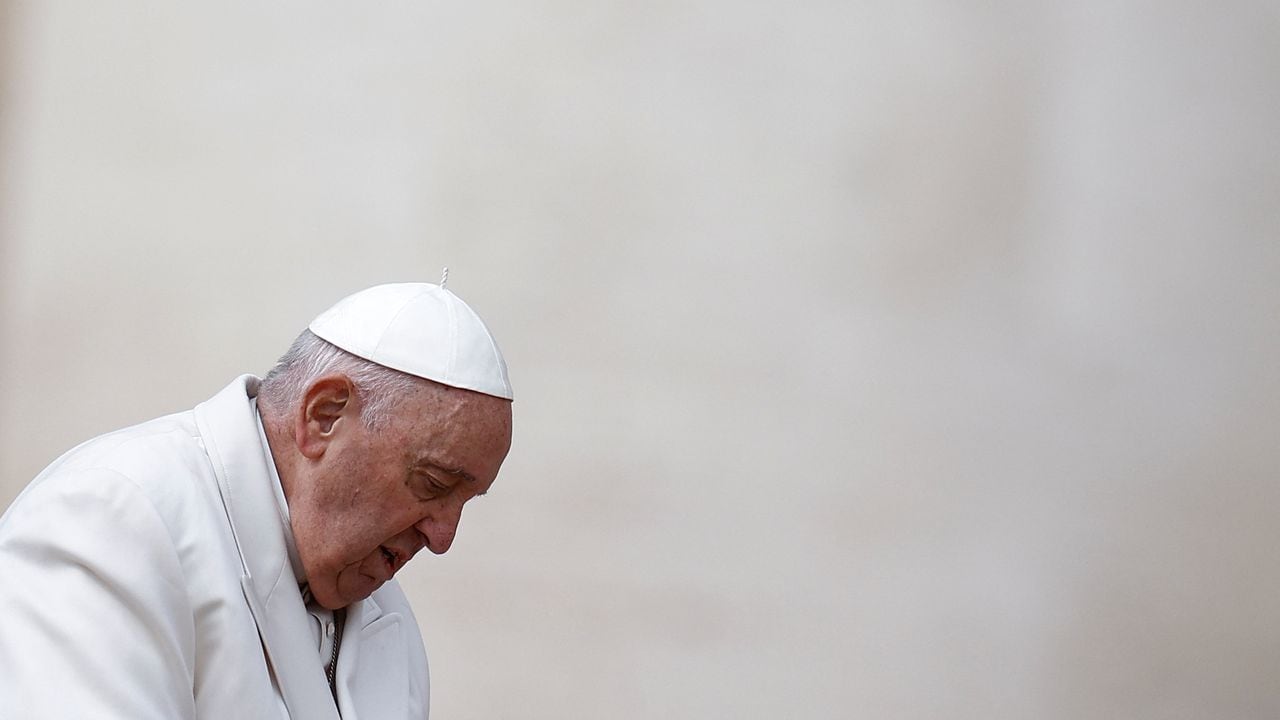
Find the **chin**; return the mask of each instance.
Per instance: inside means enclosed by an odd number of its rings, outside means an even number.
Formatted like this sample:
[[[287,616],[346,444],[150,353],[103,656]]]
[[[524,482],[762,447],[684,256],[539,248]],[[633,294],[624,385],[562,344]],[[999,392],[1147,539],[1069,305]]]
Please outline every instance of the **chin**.
[[[325,596],[323,597],[315,595],[313,590],[313,597],[316,603],[329,610],[335,610],[343,608],[350,604],[349,600]]]

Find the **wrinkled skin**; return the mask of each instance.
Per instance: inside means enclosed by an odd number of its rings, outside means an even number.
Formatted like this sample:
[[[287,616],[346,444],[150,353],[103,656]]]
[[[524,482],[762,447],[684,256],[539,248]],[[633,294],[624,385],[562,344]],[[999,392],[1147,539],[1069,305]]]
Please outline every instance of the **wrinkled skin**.
[[[368,597],[425,546],[438,555],[447,551],[453,542],[465,502],[489,490],[511,445],[511,401],[424,381],[418,389],[402,398],[391,410],[391,419],[372,430],[361,421],[358,395],[345,375],[320,378],[310,385],[294,415],[267,430],[285,492],[295,544],[314,598],[323,606],[334,610]]]

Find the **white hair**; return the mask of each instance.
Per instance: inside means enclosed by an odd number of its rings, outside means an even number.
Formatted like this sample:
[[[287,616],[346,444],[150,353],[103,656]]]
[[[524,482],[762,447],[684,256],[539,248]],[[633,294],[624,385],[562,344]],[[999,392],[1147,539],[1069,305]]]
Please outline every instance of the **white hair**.
[[[320,338],[308,330],[304,330],[287,351],[261,381],[259,392],[259,400],[274,414],[284,414],[294,405],[300,402],[307,387],[315,380],[328,374],[339,373],[351,379],[361,403],[361,420],[368,428],[380,427],[390,416],[390,412],[400,398],[425,382],[413,376],[358,357]]]

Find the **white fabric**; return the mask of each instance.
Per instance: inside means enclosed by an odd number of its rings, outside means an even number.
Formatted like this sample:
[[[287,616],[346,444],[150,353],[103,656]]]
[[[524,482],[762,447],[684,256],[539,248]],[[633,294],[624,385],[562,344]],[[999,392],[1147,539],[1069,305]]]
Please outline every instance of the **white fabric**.
[[[311,619],[312,640],[318,651],[318,656],[327,673],[328,665],[333,655],[333,641],[337,636],[334,612],[316,603],[304,587],[305,575],[292,534],[289,522],[289,511],[282,484],[276,469],[259,411],[255,405],[254,410],[254,418],[261,450],[268,470],[277,510],[280,514],[289,563],[303,593],[304,605]]]
[[[492,335],[477,314],[450,290],[427,283],[399,283],[375,286],[348,296],[320,315],[308,326],[312,333],[353,354],[381,365],[447,385],[508,399],[513,397],[505,361]]]
[[[46,718],[264,720],[334,720],[338,718],[286,549],[284,532],[251,410],[258,379],[245,375],[193,411],[159,419],[92,440],[57,460],[22,493],[0,520],[0,716],[36,720]],[[429,695],[426,658],[411,608],[393,580],[368,599],[350,606],[336,674],[342,720],[426,718]]]

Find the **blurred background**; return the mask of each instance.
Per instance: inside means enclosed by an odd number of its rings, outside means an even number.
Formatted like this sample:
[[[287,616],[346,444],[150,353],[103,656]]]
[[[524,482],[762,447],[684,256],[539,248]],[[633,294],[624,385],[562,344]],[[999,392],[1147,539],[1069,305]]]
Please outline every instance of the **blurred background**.
[[[55,456],[92,435],[198,404],[243,372],[263,373],[311,318],[345,294],[380,281],[437,280],[447,264],[452,288],[481,312],[503,345],[516,390],[514,448],[490,497],[472,504],[452,552],[418,560],[402,574],[432,655],[434,718],[1263,718],[1280,716],[1280,483],[1280,6],[1273,2],[1090,0],[1079,2],[528,2],[128,4],[0,0],[0,508]]]

